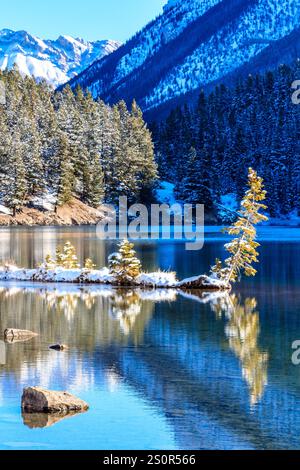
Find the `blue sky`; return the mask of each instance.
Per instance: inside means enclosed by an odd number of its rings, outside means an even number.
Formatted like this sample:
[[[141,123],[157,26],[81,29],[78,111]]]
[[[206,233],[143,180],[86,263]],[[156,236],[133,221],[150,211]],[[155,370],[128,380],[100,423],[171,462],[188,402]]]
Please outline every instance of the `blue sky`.
[[[2,2],[1,11],[0,29],[5,28],[16,30],[22,29],[43,38],[52,39],[64,34],[90,40],[103,39],[113,39],[123,41],[130,38],[135,32],[160,13],[167,0],[26,0],[11,0],[6,2]]]

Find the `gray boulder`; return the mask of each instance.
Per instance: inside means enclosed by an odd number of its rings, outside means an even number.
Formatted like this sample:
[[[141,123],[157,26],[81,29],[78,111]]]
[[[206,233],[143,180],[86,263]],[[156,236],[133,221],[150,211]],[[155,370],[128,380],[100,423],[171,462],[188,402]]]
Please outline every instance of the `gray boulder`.
[[[22,411],[28,413],[46,413],[50,414],[55,413],[60,413],[65,414],[71,412],[78,412],[87,411],[89,407],[87,403],[67,392],[59,391],[51,391],[38,387],[29,387],[24,389],[22,397]]]

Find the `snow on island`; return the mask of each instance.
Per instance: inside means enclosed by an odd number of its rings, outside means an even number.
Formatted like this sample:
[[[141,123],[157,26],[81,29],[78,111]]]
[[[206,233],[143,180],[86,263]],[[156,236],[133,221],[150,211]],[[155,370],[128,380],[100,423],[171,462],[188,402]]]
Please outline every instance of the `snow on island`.
[[[212,290],[228,290],[231,288],[222,281],[215,278],[204,275],[178,281],[175,273],[167,272],[141,273],[135,280],[126,284],[120,284],[106,267],[99,270],[89,270],[85,268],[69,269],[58,267],[51,269],[47,269],[42,266],[35,269],[25,269],[10,265],[8,265],[0,268],[0,281],[26,281],[31,282],[54,283],[94,284],[110,285],[117,287],[163,288],[193,289]]]

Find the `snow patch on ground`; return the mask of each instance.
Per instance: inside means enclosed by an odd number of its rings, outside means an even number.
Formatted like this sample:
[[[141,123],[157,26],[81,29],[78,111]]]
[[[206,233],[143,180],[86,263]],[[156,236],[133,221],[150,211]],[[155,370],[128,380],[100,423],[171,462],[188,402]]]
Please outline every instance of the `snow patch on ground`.
[[[99,270],[93,270],[89,271],[85,269],[67,269],[63,268],[47,269],[43,266],[36,269],[23,269],[10,265],[0,267],[0,281],[20,281],[50,283],[62,283],[93,284],[117,285],[115,278],[106,267]],[[178,282],[176,278],[176,273],[172,272],[165,272],[160,271],[152,273],[142,273],[136,280],[133,287],[166,288],[181,288],[185,287],[189,288],[198,287],[196,288],[221,289],[226,289],[226,285],[217,279],[206,276],[200,276],[188,279]]]
[[[8,208],[3,205],[0,204],[0,215],[1,213],[7,215],[12,215],[12,211]]]
[[[158,271],[160,272],[148,273],[142,273],[137,279],[137,283],[143,285],[153,287],[175,287],[179,284],[176,278],[176,273],[172,272],[162,272]]]
[[[203,287],[207,286],[209,288],[214,288],[212,287],[223,289],[227,289],[228,285],[224,282],[220,280],[213,276],[201,275],[185,279],[182,281],[177,283],[178,288],[179,287],[189,285],[195,285],[200,284],[198,285]]]
[[[57,200],[57,199],[53,194],[49,193],[46,193],[41,196],[37,196],[33,198],[31,202],[32,202],[33,206],[38,209],[42,209],[48,211],[54,211]]]

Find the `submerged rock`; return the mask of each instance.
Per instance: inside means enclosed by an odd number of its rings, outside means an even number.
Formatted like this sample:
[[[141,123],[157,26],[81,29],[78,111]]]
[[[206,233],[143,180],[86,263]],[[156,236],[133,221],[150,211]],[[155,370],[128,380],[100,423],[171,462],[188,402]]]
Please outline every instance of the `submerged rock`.
[[[33,338],[34,337],[38,336],[38,334],[34,332],[26,330],[15,329],[11,328],[7,328],[4,332],[4,337],[5,341],[11,343],[16,342],[27,341]]]
[[[22,397],[22,411],[28,413],[48,413],[50,414],[55,413],[66,414],[70,412],[77,412],[86,411],[90,408],[87,403],[67,392],[59,391],[52,391],[40,388],[41,387],[29,387],[24,389]]]
[[[68,349],[68,346],[67,346],[63,344],[57,344],[49,346],[49,349],[57,351],[63,351]]]

